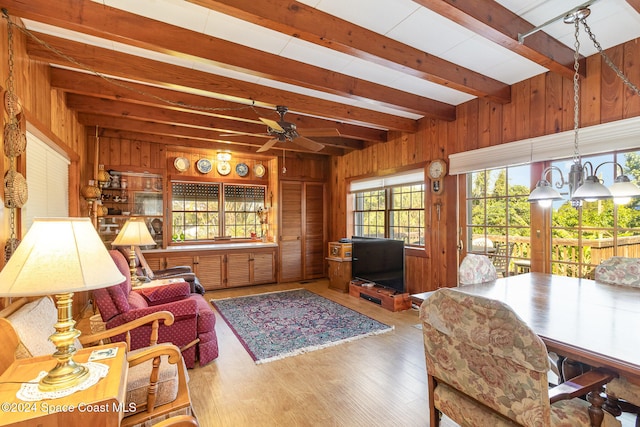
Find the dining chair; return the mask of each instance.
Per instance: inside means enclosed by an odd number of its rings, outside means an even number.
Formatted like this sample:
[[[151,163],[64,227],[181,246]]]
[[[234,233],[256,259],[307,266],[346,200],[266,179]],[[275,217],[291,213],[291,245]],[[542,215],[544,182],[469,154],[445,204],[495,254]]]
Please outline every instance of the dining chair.
[[[496,269],[497,274],[503,277],[507,277],[509,274],[509,266],[511,258],[512,253],[515,245],[512,241],[508,243],[495,243],[495,250],[491,258],[492,262]]]
[[[545,344],[518,316],[510,307],[499,301],[468,294],[452,288],[440,288],[424,301],[420,309],[428,380],[430,426],[439,427],[441,413],[446,415],[461,426],[597,426],[601,426],[604,418],[607,426],[621,425],[619,421],[601,409],[603,400],[599,395],[602,386],[613,378],[613,374],[600,370],[590,371],[568,383],[549,389],[547,375],[549,363]],[[589,393],[591,404],[579,398]]]
[[[103,343],[109,337],[123,333],[128,336],[125,340],[128,346],[131,342],[129,331],[150,323],[148,346],[137,350],[127,350],[128,369],[125,399],[125,408],[135,408],[135,412],[127,412],[121,423],[120,427],[133,427],[152,420],[162,420],[170,416],[192,414],[187,371],[180,350],[174,345],[166,343],[158,345],[158,333],[160,322],[169,325],[175,320],[170,312],[156,312],[134,320],[127,324],[95,334],[81,335],[74,345],[77,349]],[[57,321],[57,309],[50,297],[44,297],[31,301],[26,298],[20,298],[0,312],[0,340],[3,344],[0,348],[0,369],[4,369],[16,359],[26,358],[53,354],[57,348],[47,339],[55,330],[54,325]]]
[[[640,259],[628,257],[614,256],[603,261],[595,268],[594,277],[596,282],[623,286],[640,287]],[[607,403],[604,407],[616,415],[625,412],[636,414],[636,427],[640,427],[640,385],[630,382],[624,377],[613,379],[606,387]]]
[[[497,279],[497,275],[495,267],[489,258],[485,255],[468,253],[460,264],[459,270],[460,284],[464,285],[481,283],[491,281]]]

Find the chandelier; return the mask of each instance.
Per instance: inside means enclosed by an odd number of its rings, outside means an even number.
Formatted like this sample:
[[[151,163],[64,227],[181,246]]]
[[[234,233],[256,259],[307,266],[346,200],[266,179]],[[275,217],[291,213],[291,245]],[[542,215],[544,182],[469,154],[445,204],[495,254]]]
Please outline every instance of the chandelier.
[[[574,74],[573,78],[574,100],[574,151],[572,164],[566,181],[561,170],[556,165],[545,168],[534,190],[530,193],[528,201],[532,203],[536,202],[543,207],[549,207],[553,201],[564,199],[557,190],[565,185],[569,185],[569,195],[572,205],[577,208],[585,201],[592,201],[613,198],[615,204],[626,204],[634,197],[640,196],[640,189],[630,181],[623,168],[619,163],[611,161],[604,162],[594,167],[592,163],[588,161],[582,164],[578,146],[579,120],[579,36],[580,22],[584,27],[586,32],[607,64],[626,85],[637,94],[640,95],[640,89],[632,83],[627,78],[605,53],[586,22],[586,18],[591,14],[589,7],[580,7],[564,15],[564,22],[575,26]],[[598,177],[598,169],[605,164],[614,164],[616,177],[614,182],[608,189]],[[553,186],[547,178],[553,171],[557,171],[561,178]]]

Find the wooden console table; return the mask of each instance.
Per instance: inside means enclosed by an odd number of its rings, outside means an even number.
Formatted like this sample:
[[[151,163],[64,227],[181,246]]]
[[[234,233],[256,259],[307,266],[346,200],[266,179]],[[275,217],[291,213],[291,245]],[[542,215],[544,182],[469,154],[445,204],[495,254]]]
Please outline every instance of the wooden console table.
[[[45,356],[16,360],[0,377],[0,425],[9,425],[17,427],[37,426],[42,427],[53,427],[81,425],[108,427],[118,427],[124,415],[124,407],[128,369],[126,354],[126,347],[124,343],[114,343],[102,346],[90,347],[78,351],[74,357],[75,362],[85,363],[92,352],[99,349],[117,347],[116,357],[96,361],[110,366],[108,374],[91,387],[62,398],[30,402],[21,401],[16,396],[22,382],[32,381],[41,371],[49,371],[56,363],[52,356]]]
[[[363,286],[367,282],[357,281],[350,281],[349,288],[349,294],[352,296],[368,300],[380,305],[384,308],[391,311],[401,311],[410,309],[412,302],[408,293],[399,293],[391,289],[376,285],[368,286]]]

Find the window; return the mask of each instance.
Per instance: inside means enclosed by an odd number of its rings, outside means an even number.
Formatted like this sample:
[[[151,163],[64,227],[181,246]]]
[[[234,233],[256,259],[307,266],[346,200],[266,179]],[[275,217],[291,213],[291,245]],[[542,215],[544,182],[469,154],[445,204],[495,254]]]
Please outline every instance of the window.
[[[530,258],[530,205],[527,199],[529,194],[530,166],[525,165],[480,171],[467,174],[467,196],[466,201],[467,217],[467,247],[470,252],[484,253],[493,258],[494,264],[504,266],[503,274],[513,270],[512,266],[513,262]],[[499,250],[499,248],[508,248],[508,250]]]
[[[258,233],[260,229],[260,219],[257,212],[259,207],[264,207],[265,199],[265,186],[237,185],[217,183],[172,182],[172,191],[171,209],[172,217],[172,242],[210,240],[225,236],[238,239],[250,237],[252,232]]]
[[[425,186],[423,169],[402,174],[387,177],[356,181],[351,183],[351,191],[354,197],[353,215],[354,221],[354,235],[361,237],[382,237],[403,240],[406,245],[419,246],[425,246],[425,222],[424,199]]]

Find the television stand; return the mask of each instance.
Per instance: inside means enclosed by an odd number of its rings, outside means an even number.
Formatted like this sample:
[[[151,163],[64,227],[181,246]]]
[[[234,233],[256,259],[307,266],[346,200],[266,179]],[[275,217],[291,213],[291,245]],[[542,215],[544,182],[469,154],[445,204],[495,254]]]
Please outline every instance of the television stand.
[[[407,310],[411,308],[411,301],[409,293],[401,293],[392,289],[386,288],[382,286],[359,280],[352,280],[349,285],[349,294],[352,296],[365,299],[381,306],[386,309],[394,312],[399,311]]]

